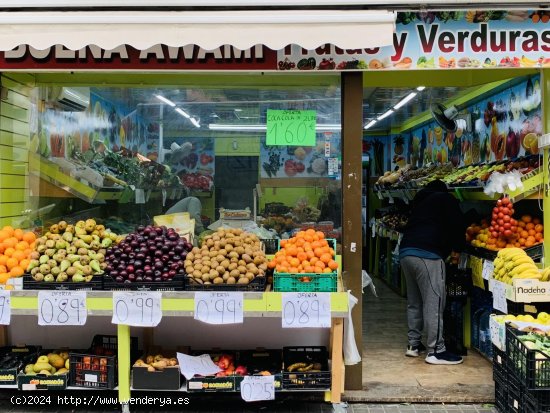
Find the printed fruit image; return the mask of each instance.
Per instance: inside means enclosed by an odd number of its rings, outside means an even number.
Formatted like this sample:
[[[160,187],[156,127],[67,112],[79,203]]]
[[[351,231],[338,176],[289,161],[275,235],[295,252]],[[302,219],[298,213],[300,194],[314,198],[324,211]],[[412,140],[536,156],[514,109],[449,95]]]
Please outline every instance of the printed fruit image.
[[[434,128],[434,130],[436,141],[436,145],[441,145],[443,141],[443,131],[441,127],[439,126],[438,126]]]
[[[0,232],[0,284],[5,284],[11,278],[20,277],[24,274],[28,267],[33,250],[35,246],[36,236],[34,233],[29,231],[25,232],[20,228],[15,229],[10,226],[4,226]]]
[[[120,242],[121,237],[107,229],[102,225],[97,224],[94,219],[78,221],[75,225],[69,224],[64,220],[50,226],[49,231],[35,241],[36,250],[31,253],[27,269],[30,273],[34,281],[43,282],[63,282],[67,281],[78,282],[90,282],[94,275],[102,274],[107,265],[105,259],[107,249],[116,242]]]
[[[118,283],[124,283],[162,281],[169,281],[177,275],[182,273],[184,268],[184,261],[188,253],[192,249],[192,245],[179,235],[175,229],[162,226],[138,226],[135,232],[129,234],[117,245],[107,250],[105,271]]]
[[[309,229],[305,231],[300,231],[293,237],[289,239],[284,239],[280,241],[280,249],[269,263],[268,267],[280,273],[302,274],[315,273],[334,273],[338,268],[338,264],[335,260],[335,251],[326,239],[323,232]],[[309,277],[303,276],[301,282],[307,282],[311,281]]]
[[[397,155],[402,155],[404,150],[404,140],[402,136],[400,135],[397,136],[393,138],[395,139],[393,140],[394,144],[394,153]]]
[[[527,151],[528,151],[532,154],[537,154],[538,152],[538,137],[535,133],[531,132],[531,133],[526,134],[521,142],[521,146]]]

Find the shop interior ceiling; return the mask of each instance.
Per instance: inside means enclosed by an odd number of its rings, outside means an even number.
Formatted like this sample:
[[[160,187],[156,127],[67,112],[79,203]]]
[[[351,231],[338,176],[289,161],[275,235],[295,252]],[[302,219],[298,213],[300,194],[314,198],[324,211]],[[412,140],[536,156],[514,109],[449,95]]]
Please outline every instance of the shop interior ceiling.
[[[327,94],[327,90],[276,90],[240,89],[164,88],[160,89],[142,88],[93,88],[92,91],[105,100],[115,103],[123,103],[131,110],[137,110],[138,115],[145,117],[148,121],[157,122],[162,121],[166,131],[207,132],[209,124],[257,125],[262,123],[261,111],[270,108],[316,109],[319,124],[340,124],[339,91],[335,91],[333,96]],[[430,104],[437,102],[447,102],[477,87],[427,87],[410,102],[391,116],[378,122],[369,132],[386,132],[393,128],[397,128],[413,117],[429,110]],[[409,88],[369,87],[364,89],[363,116],[365,124],[381,115],[413,90]],[[161,114],[160,107],[162,103],[154,96],[159,94],[172,101],[192,116],[198,119],[201,126],[199,130],[169,106],[165,105]]]
[[[398,128],[413,117],[417,116],[429,110],[432,103],[442,103],[450,101],[454,99],[458,96],[473,91],[478,86],[469,88],[457,87],[428,87],[419,93],[406,105],[396,111],[390,116],[377,122],[368,132],[387,132],[394,128]],[[417,90],[413,88],[368,87],[364,89],[363,112],[363,117],[365,124],[381,115],[410,93]]]

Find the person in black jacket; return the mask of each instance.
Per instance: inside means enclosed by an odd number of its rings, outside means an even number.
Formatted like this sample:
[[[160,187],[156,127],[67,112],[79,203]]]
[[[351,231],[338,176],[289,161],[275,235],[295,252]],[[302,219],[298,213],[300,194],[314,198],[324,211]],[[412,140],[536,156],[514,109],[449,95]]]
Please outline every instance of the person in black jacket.
[[[400,244],[400,262],[406,280],[407,290],[408,345],[406,355],[417,358],[426,348],[420,340],[424,328],[427,335],[427,355],[425,361],[431,364],[462,364],[463,358],[446,350],[443,335],[443,317],[446,296],[445,283],[445,260],[453,250],[460,251],[465,244],[466,221],[457,199],[448,192],[445,183],[439,180],[431,182],[415,196],[412,205],[411,215],[403,233],[403,237]]]

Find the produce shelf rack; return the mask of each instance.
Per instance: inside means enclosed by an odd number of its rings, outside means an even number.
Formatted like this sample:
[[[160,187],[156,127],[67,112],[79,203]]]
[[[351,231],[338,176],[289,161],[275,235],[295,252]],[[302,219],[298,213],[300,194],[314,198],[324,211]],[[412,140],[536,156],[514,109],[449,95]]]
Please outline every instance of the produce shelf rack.
[[[343,321],[348,315],[348,293],[342,289],[338,292],[330,293],[332,323],[330,333],[331,383],[330,391],[318,390],[325,392],[325,400],[335,403],[340,402],[343,389]],[[118,398],[123,402],[130,399],[131,389],[130,373],[131,369],[131,327],[126,325],[117,325],[118,354]],[[260,318],[264,317],[277,318],[282,317],[282,293],[270,292],[244,292],[244,318]],[[161,305],[163,317],[193,317],[195,292],[189,291],[162,292],[162,301]],[[11,294],[11,316],[30,315],[37,316],[38,298],[38,290],[13,290]],[[112,302],[113,292],[107,291],[87,291],[87,308],[89,316],[95,316],[112,317]],[[80,390],[83,388],[74,388]]]

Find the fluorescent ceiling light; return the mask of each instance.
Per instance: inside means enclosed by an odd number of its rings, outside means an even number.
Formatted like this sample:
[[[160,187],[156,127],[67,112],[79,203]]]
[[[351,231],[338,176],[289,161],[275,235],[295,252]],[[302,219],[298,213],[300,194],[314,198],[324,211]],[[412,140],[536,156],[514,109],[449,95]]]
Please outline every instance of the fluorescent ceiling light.
[[[423,91],[425,88],[425,86],[419,86],[415,89],[418,91]]]
[[[371,121],[364,127],[365,130],[369,129],[377,123],[376,119]]]
[[[416,95],[416,93],[414,92],[412,92],[404,98],[394,106],[394,110],[398,110],[399,109],[413,99]]]
[[[364,128],[366,130],[370,128],[375,124],[377,123],[377,120],[375,119],[371,120]]]
[[[394,113],[394,111],[395,110],[391,109],[387,111],[383,114],[378,117],[377,120],[380,120],[384,119]]]
[[[176,105],[175,103],[161,95],[157,95],[159,94],[155,95],[156,98],[164,103],[165,103],[172,107],[175,107]]]
[[[200,128],[200,124],[199,123],[195,118],[191,117],[190,120],[192,124],[198,128]]]
[[[190,119],[191,118],[189,114],[182,109],[181,108],[177,108],[174,110],[183,116],[187,119]]]
[[[266,125],[256,125],[248,124],[250,125],[240,124],[209,124],[208,127],[210,130],[237,131],[264,131],[267,129]],[[316,124],[316,131],[337,131],[341,130],[341,124]]]

